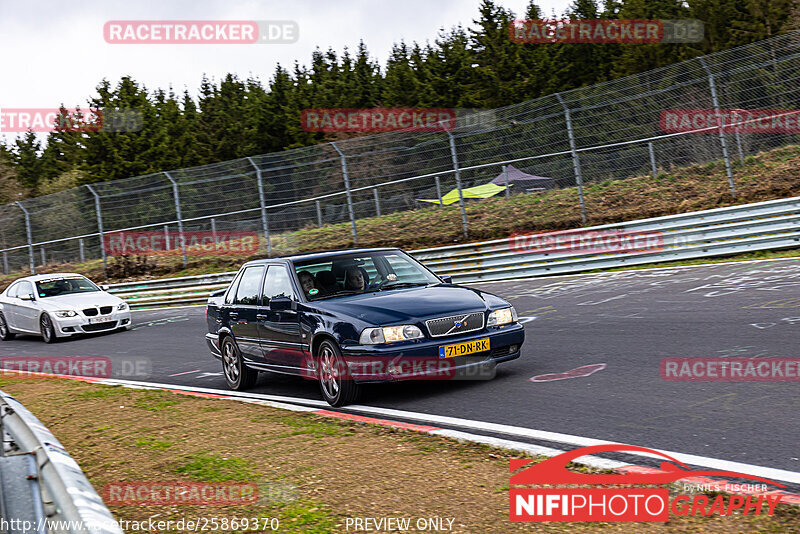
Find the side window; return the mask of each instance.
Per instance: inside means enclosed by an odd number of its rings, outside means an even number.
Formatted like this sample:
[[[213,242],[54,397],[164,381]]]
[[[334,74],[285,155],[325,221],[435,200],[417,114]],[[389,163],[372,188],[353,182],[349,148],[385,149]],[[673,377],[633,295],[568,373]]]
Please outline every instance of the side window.
[[[24,281],[19,283],[19,286],[17,290],[17,297],[21,298],[22,297],[26,297],[34,293],[33,287],[31,283],[26,281]]]
[[[294,298],[294,293],[287,268],[280,266],[270,266],[266,276],[262,293],[263,297],[262,301],[264,305],[268,305],[269,300],[278,297],[283,297]]]
[[[264,270],[264,266],[253,266],[245,269],[241,277],[236,293],[235,304],[250,305],[258,305],[259,291]]]
[[[227,293],[225,297],[224,303],[228,305],[233,303],[234,299],[241,276],[241,271],[234,279],[230,285]]]
[[[7,297],[15,298],[17,297],[17,293],[20,286],[20,285],[21,284],[17,283],[11,286],[7,292]]]

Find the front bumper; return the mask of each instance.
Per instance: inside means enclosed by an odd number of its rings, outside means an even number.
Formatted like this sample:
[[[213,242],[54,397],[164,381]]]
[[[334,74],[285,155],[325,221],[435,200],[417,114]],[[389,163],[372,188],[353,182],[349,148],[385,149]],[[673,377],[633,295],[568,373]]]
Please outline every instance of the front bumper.
[[[396,344],[378,345],[347,345],[342,347],[342,354],[348,368],[349,376],[355,381],[360,383],[426,379],[431,380],[486,380],[494,377],[494,366],[499,363],[519,358],[525,335],[523,326],[517,323],[495,327],[488,327],[481,331],[459,336],[415,340]],[[490,339],[490,350],[469,355],[443,359],[439,357],[439,346],[473,341],[486,338]]]
[[[80,314],[76,316],[65,318],[57,317],[54,313],[50,313],[50,317],[52,321],[57,337],[68,337],[79,334],[109,332],[121,327],[130,328],[131,324],[131,310],[115,311],[110,314],[91,318],[94,319],[100,319],[100,322],[90,322],[90,319]]]

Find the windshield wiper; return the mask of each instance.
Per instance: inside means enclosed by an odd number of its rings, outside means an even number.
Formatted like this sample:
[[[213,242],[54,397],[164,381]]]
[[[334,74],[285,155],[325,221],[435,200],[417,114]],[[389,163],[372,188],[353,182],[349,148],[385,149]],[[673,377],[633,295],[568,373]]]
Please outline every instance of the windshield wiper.
[[[334,292],[336,293],[329,294],[319,297],[313,300],[321,300],[330,298],[338,296],[354,294],[363,292],[361,290],[349,290],[341,290]]]
[[[382,285],[376,289],[380,290],[393,289],[405,287],[411,287],[426,286],[429,284],[426,282],[395,282],[397,283]]]

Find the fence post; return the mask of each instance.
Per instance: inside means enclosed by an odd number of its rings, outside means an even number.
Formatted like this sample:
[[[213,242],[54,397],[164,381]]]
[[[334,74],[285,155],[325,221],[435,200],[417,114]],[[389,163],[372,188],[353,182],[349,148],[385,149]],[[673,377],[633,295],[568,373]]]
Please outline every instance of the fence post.
[[[340,156],[342,168],[343,177],[346,190],[348,209],[352,228],[353,242],[355,246],[358,241],[356,225],[349,179],[347,170],[346,157],[344,153],[338,147],[334,141],[330,143]]]
[[[718,131],[719,137],[725,163],[727,175],[732,196],[735,197],[735,186],[732,174],[732,170],[730,158],[728,151],[726,138],[721,122]],[[715,111],[718,117],[721,115],[719,103],[714,76],[702,56],[697,58],[707,73],[710,87],[710,90]]]
[[[165,250],[168,251],[170,250],[169,229],[168,225],[164,226],[165,246]]]
[[[101,211],[100,197],[99,195],[92,186],[87,184],[86,186],[94,197],[97,223],[100,242],[100,246],[104,272],[107,270],[107,258],[105,246],[103,223]]]
[[[462,188],[460,171],[458,162],[455,139],[450,130],[445,130],[445,132],[448,136],[450,145],[452,161],[456,179],[456,183],[459,196],[459,200],[462,222],[463,235],[465,240],[468,239],[468,222],[465,207]],[[441,195],[440,197],[440,204],[441,202]]]
[[[46,253],[44,245],[43,245],[40,247],[41,253],[42,266],[46,265]]]
[[[215,218],[210,218],[211,224],[211,230],[215,245],[216,247],[217,239],[217,235],[216,222]]]
[[[373,189],[375,204],[377,217],[381,217],[381,212],[380,201],[379,196],[378,189],[377,187]]]
[[[183,263],[184,267],[188,264],[188,260],[186,250],[186,245],[183,227],[182,217],[181,213],[179,191],[177,182],[174,180],[168,172],[164,171],[163,173],[172,184],[173,193],[175,205],[175,209],[177,218],[179,234],[181,245]]]
[[[505,190],[505,194],[506,198],[510,198],[510,192],[508,176],[507,166],[502,166],[503,175],[504,175]]]
[[[262,229],[264,233],[267,245],[267,255],[271,257],[271,240],[269,230],[268,217],[265,202],[261,169],[255,164],[251,157],[247,157],[247,159],[256,172],[257,183],[262,222]]]
[[[318,223],[318,227],[322,228],[322,216],[321,205],[319,200],[315,200],[317,215]]]
[[[85,254],[84,243],[83,239],[79,239],[79,259],[81,263],[85,263]]]
[[[578,188],[582,222],[585,226],[587,219],[583,189],[583,184],[579,156],[577,151],[570,111],[563,99],[560,93],[556,93],[556,97],[561,104],[564,110],[565,119],[569,141],[573,162],[573,168]]]
[[[7,252],[3,250],[3,262],[4,274],[9,274],[9,269]]]
[[[740,133],[738,123],[739,125],[739,117],[738,112],[734,111],[733,114],[733,119],[736,125],[735,128],[735,137],[737,145],[740,162],[743,167],[744,164],[744,158],[742,145]]]
[[[34,250],[32,242],[32,234],[30,222],[30,218],[28,210],[24,207],[20,201],[15,202],[22,211],[23,211],[25,218],[26,233],[27,237],[29,253],[29,262],[30,266],[31,274],[36,274],[35,267]]]
[[[652,142],[648,142],[648,148],[651,167],[652,174],[655,179],[658,173],[657,170],[656,160],[655,156],[654,147]]]
[[[438,201],[440,206],[443,206],[443,202],[442,197],[440,180],[438,176],[435,176],[435,182],[437,194]]]

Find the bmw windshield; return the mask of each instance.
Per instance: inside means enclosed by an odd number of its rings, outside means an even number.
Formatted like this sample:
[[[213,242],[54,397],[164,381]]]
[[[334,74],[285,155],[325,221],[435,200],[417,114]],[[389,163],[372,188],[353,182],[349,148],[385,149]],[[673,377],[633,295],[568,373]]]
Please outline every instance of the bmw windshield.
[[[440,283],[439,279],[416,261],[402,253],[393,251],[380,251],[356,254],[338,255],[326,258],[295,262],[295,268],[300,285],[306,297],[310,300],[330,298],[353,294],[372,292]]]
[[[80,293],[96,292],[101,290],[96,285],[86,278],[65,278],[61,279],[48,280],[36,282],[37,294],[43,298]]]

